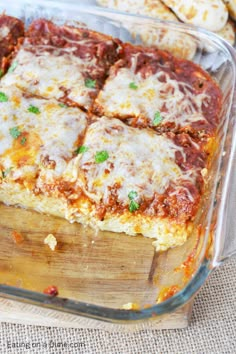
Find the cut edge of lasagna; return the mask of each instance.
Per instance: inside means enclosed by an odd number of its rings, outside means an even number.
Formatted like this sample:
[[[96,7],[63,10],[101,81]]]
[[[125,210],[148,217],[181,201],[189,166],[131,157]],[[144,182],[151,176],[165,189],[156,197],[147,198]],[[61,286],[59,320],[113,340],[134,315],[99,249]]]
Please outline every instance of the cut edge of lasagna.
[[[124,233],[130,236],[135,236],[142,235],[149,238],[152,238],[156,251],[164,251],[170,248],[182,245],[187,239],[193,230],[194,226],[193,222],[182,224],[176,224],[176,222],[166,218],[145,218],[139,214],[130,216],[130,212],[125,212],[121,215],[108,212],[104,220],[100,220],[96,214],[96,208],[90,204],[89,200],[73,207],[68,206],[67,199],[42,195],[35,195],[30,191],[15,184],[6,182],[5,188],[0,187],[0,201],[9,206],[14,206],[37,211],[37,212],[62,218],[72,222],[78,222],[84,226],[88,226],[98,230],[119,233]]]
[[[192,222],[184,225],[179,225],[167,219],[156,219],[158,220],[144,218],[140,215],[133,215],[131,220],[130,213],[127,212],[122,215],[116,215],[108,213],[104,220],[99,220],[95,214],[95,210],[88,201],[80,205],[81,211],[77,208],[69,208],[66,199],[56,197],[41,195],[34,195],[26,189],[16,185],[17,184],[6,183],[6,187],[4,189],[0,188],[0,201],[9,206],[13,206],[33,210],[37,212],[50,215],[68,220],[70,222],[77,222],[85,226],[88,226],[98,230],[119,233],[124,233],[130,236],[135,236],[142,235],[149,238],[152,238],[156,251],[163,251],[173,247],[180,246],[185,242],[192,231],[194,226]],[[12,192],[8,192],[10,188]]]

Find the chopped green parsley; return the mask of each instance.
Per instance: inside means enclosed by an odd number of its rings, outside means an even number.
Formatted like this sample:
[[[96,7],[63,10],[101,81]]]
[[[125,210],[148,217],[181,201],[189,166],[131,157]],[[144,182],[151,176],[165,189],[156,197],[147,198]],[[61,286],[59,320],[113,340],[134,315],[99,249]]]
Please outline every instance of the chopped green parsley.
[[[59,103],[58,105],[62,108],[68,108],[68,106],[63,103]]]
[[[157,111],[154,116],[153,122],[153,126],[157,126],[158,125],[162,122],[163,118],[161,116],[160,112]]]
[[[96,86],[96,80],[93,80],[89,78],[88,78],[83,82],[85,82],[85,86],[88,88],[95,88]]]
[[[9,132],[10,130],[10,135],[15,139],[17,139],[21,134],[21,132],[20,132],[18,127],[12,127],[14,128],[10,128]]]
[[[6,178],[8,174],[9,174],[12,169],[12,167],[8,168],[4,171],[2,171],[2,178]]]
[[[7,102],[8,101],[8,97],[7,96],[4,92],[0,92],[0,102]]]
[[[105,161],[109,158],[109,155],[107,151],[105,150],[101,151],[100,151],[96,153],[95,158],[95,162],[97,163],[101,163]]]
[[[36,114],[40,114],[40,111],[38,107],[31,105],[30,105],[28,109],[29,112]]]
[[[132,82],[129,84],[129,88],[134,89],[132,90],[137,90],[138,88],[138,86],[134,83],[136,82]]]
[[[134,199],[138,197],[138,196],[137,192],[132,190],[132,191],[129,192],[128,197],[130,199],[129,210],[131,212],[133,212],[139,209],[140,206]]]
[[[131,200],[129,206],[129,211],[132,212],[133,212],[139,209],[140,205],[136,202],[137,201]]]
[[[18,63],[16,60],[15,63],[14,61],[10,67],[9,66],[8,73],[9,73],[13,72],[16,68],[18,64]]]
[[[89,149],[90,148],[83,145],[79,147],[75,150],[76,155],[77,154],[81,154],[87,152]]]
[[[131,201],[132,200],[136,198],[137,198],[138,195],[137,192],[132,190],[132,191],[129,192],[128,197]]]
[[[23,145],[24,145],[27,140],[26,137],[23,136],[20,141],[20,144]]]

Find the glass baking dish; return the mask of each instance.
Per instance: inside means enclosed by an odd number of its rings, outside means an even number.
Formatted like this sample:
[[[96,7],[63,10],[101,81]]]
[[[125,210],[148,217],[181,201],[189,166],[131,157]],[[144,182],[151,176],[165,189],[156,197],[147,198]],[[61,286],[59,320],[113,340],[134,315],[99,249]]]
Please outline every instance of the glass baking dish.
[[[22,1],[0,4],[0,9],[8,14],[22,19],[27,25],[36,18],[48,18],[59,24],[66,23],[86,26],[91,29],[117,37],[124,41],[142,44],[141,31],[149,29],[156,32],[164,30],[173,35],[177,33],[192,40],[197,49],[192,60],[202,66],[219,84],[223,93],[222,122],[219,128],[217,139],[218,145],[212,161],[210,177],[197,220],[195,230],[184,245],[158,254],[152,245],[152,240],[142,237],[134,237],[106,232],[97,232],[92,229],[57,218],[22,209],[0,205],[0,296],[78,315],[82,317],[118,323],[131,324],[141,321],[158,321],[161,315],[168,313],[187,303],[197,292],[214,268],[219,265],[236,251],[235,222],[232,218],[233,189],[235,182],[233,167],[235,156],[235,78],[236,56],[233,48],[217,36],[204,30],[185,25],[155,20],[145,17],[120,13],[93,6],[83,5],[73,1]],[[57,237],[58,248],[53,252],[44,243],[44,238],[51,233]],[[59,296],[51,297],[43,294],[43,290],[52,284],[59,288]],[[25,240],[20,244],[14,244],[11,234],[14,229],[20,232]]]

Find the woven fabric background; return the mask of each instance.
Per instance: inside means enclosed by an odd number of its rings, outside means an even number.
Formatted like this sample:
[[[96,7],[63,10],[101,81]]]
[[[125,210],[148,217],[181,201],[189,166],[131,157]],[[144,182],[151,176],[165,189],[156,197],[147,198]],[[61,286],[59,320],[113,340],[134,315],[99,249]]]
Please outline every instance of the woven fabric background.
[[[236,258],[233,258],[224,265],[215,271],[197,296],[194,303],[193,315],[190,327],[186,329],[176,330],[149,330],[136,333],[111,333],[99,330],[86,329],[72,329],[52,328],[0,323],[0,354],[23,354],[27,353],[48,354],[66,353],[66,354],[89,353],[99,353],[104,354],[109,353],[136,354],[134,353],[145,354],[157,353],[164,354],[186,354],[215,354],[236,353]]]

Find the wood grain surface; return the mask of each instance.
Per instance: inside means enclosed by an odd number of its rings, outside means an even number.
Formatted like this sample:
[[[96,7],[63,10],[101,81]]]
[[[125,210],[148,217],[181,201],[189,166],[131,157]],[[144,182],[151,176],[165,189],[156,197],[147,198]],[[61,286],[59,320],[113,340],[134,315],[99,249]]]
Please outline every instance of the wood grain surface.
[[[142,237],[132,237],[125,235],[106,232],[98,232],[75,223],[71,224],[65,220],[18,208],[10,207],[0,204],[0,283],[41,293],[50,285],[55,285],[58,289],[60,297],[72,299],[91,304],[113,308],[120,309],[127,303],[135,303],[141,308],[156,305],[159,294],[164,288],[174,286],[182,287],[185,283],[180,266],[194,246],[196,241],[194,237],[190,238],[183,247],[176,248],[160,254],[156,253],[152,245],[152,240]],[[39,309],[34,311],[36,321],[30,314],[31,305],[14,303],[14,314],[10,315],[13,304],[7,300],[3,300],[0,320],[4,321],[22,319],[22,312],[26,314],[23,319],[28,323],[47,324],[49,315],[51,322],[51,310]],[[176,327],[187,325],[189,316],[189,306],[176,314],[178,321],[174,320],[172,315],[168,326]],[[49,234],[53,234],[57,240],[57,246],[54,252],[44,243],[44,239]],[[13,233],[14,231],[20,234],[22,238],[18,244]]]

